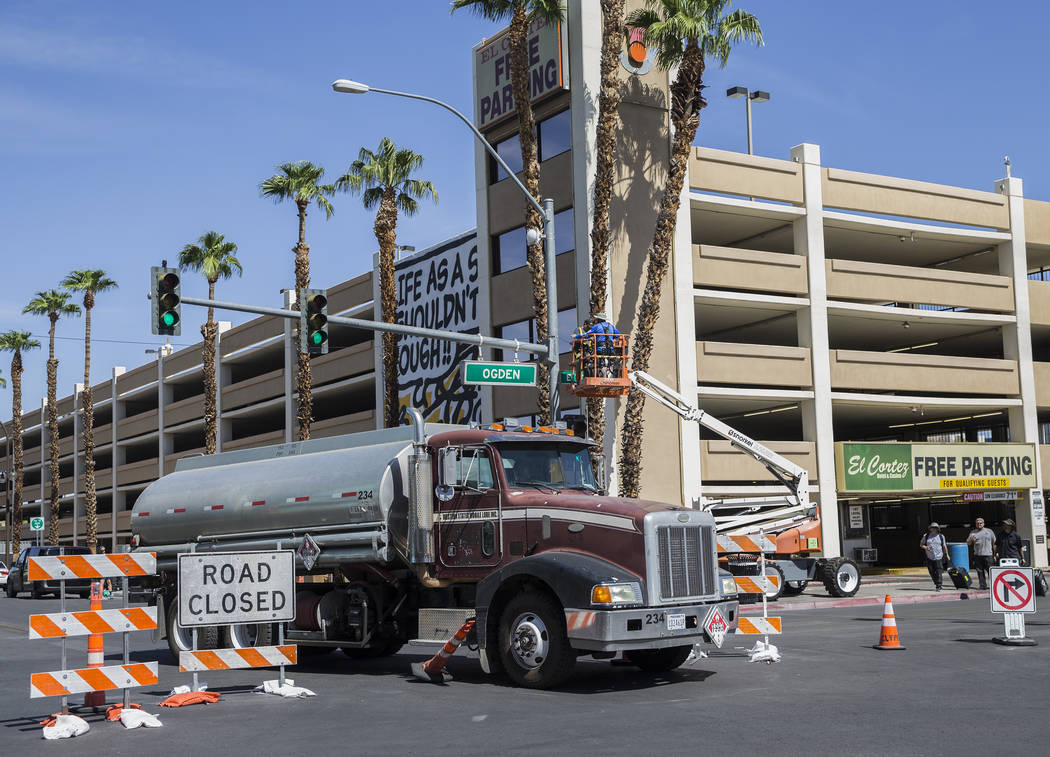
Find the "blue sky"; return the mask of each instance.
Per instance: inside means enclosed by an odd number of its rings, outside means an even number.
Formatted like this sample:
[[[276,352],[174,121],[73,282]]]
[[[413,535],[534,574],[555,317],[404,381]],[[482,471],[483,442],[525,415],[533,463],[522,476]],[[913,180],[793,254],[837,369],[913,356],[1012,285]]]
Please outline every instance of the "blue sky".
[[[383,135],[426,156],[420,176],[436,183],[441,201],[400,224],[399,242],[424,247],[475,225],[471,136],[461,124],[431,106],[377,95],[333,95],[328,84],[339,77],[430,94],[471,112],[470,47],[497,27],[462,12],[451,18],[444,0],[292,3],[183,0],[177,3],[6,0],[0,7],[0,153],[5,179],[0,186],[0,251],[5,281],[0,297],[0,329],[31,329],[46,339],[46,320],[19,314],[32,292],[55,285],[72,268],[102,267],[122,286],[99,299],[94,322],[93,382],[106,378],[112,365],[139,366],[158,339],[148,333],[147,269],[211,228],[239,244],[244,278],[220,284],[219,297],[274,306],[291,280],[295,223],[294,206],[276,206],[258,197],[258,184],[279,162],[307,159],[324,165],[333,178],[343,172],[362,146],[374,147]],[[990,190],[1008,153],[1029,197],[1050,200],[1050,149],[1047,145],[1046,42],[1050,8],[1041,2],[1013,2],[993,14],[985,3],[939,0],[866,4],[828,0],[754,0],[738,5],[756,13],[765,29],[765,47],[735,51],[727,69],[708,71],[709,99],[697,143],[722,149],[745,150],[743,102],[724,98],[725,88],[736,84],[772,92],[772,101],[754,107],[755,152],[781,158],[799,141],[819,143],[824,164]],[[312,212],[307,225],[315,286],[337,283],[368,268],[375,245],[371,217],[354,197],[339,195],[332,220]],[[82,320],[74,319],[58,325],[59,395],[68,394],[82,375]],[[26,357],[24,407],[37,407],[44,390],[43,351]],[[194,309],[185,308],[182,346],[196,341]],[[186,294],[203,294],[203,281],[188,273],[183,282]],[[0,391],[0,408],[9,408],[10,388]],[[8,376],[9,361],[0,357],[1,376]]]

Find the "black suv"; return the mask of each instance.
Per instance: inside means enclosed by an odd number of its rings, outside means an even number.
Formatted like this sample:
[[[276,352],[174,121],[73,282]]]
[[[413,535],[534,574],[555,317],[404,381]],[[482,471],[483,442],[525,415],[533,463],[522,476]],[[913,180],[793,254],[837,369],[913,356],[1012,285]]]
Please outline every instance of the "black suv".
[[[22,592],[29,591],[34,599],[46,594],[60,594],[59,580],[28,581],[28,557],[90,554],[88,547],[76,546],[63,547],[55,546],[33,546],[24,548],[10,569],[6,586],[7,596],[15,598]],[[66,580],[66,594],[78,594],[84,598],[90,595],[91,579]]]

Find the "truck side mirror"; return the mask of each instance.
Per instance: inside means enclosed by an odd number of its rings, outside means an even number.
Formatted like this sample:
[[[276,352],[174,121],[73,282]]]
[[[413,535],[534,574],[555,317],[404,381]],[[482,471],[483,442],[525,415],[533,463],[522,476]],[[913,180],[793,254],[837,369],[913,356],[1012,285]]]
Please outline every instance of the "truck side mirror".
[[[460,484],[458,480],[460,455],[462,451],[460,447],[448,446],[438,450],[438,485],[436,489],[436,495],[440,501],[449,501],[454,495],[454,488]]]

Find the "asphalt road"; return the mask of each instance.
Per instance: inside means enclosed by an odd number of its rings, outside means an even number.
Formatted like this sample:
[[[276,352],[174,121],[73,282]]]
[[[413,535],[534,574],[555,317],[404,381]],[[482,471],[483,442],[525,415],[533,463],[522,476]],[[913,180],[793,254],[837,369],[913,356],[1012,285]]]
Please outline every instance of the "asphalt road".
[[[1028,618],[1029,635],[1041,642],[1036,648],[1009,648],[990,643],[1003,627],[983,600],[901,605],[896,611],[905,652],[871,650],[879,631],[881,608],[866,606],[785,614],[785,633],[776,640],[784,659],[777,665],[748,663],[741,638],[729,638],[722,652],[668,675],[649,675],[630,667],[581,660],[569,686],[544,693],[513,688],[485,676],[475,658],[456,656],[448,667],[456,679],[444,687],[410,679],[409,663],[426,658],[428,648],[410,647],[393,657],[369,662],[352,661],[338,652],[306,661],[289,675],[319,695],[313,699],[287,700],[252,692],[251,687],[276,674],[268,670],[230,671],[201,676],[224,696],[218,704],[169,710],[155,707],[174,685],[190,682],[146,632],[133,635],[133,660],[160,660],[160,686],[136,690],[132,699],[161,716],[164,728],[128,730],[90,714],[91,732],[60,748],[82,757],[119,754],[180,755],[335,754],[514,755],[559,754],[642,755],[954,755],[1047,753],[1047,676],[1050,659],[1050,625],[1045,610]],[[59,643],[26,638],[28,613],[57,611],[57,600],[7,599],[0,597],[0,755],[36,755],[45,749],[37,720],[56,709],[58,701],[28,698],[29,673],[59,669]],[[68,641],[70,659],[78,667],[87,658],[84,638]],[[107,663],[120,663],[119,640],[106,641]]]

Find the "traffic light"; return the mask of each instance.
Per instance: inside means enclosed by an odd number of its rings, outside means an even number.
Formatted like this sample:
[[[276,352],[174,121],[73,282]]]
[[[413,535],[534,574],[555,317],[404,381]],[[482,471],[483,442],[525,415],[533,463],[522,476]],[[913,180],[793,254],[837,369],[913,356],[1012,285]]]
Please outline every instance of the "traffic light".
[[[318,289],[300,289],[299,293],[300,311],[300,352],[312,356],[327,354],[328,350],[327,303],[326,290]]]
[[[158,335],[177,336],[181,335],[180,314],[180,279],[178,269],[158,266],[153,266],[151,270],[152,294],[151,301],[152,323],[152,333]]]

